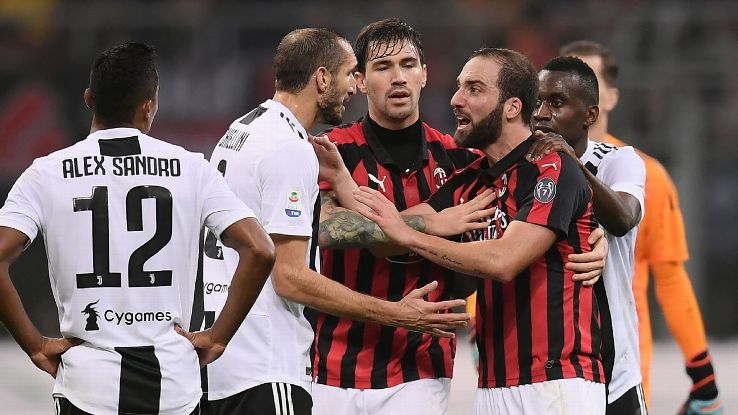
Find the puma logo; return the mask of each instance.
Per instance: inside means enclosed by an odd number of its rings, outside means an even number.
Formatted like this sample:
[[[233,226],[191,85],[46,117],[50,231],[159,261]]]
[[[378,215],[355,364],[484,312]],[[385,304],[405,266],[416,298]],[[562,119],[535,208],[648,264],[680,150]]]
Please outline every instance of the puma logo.
[[[557,165],[555,161],[554,163],[552,163],[542,164],[541,167],[544,168],[548,166],[551,166],[555,169],[553,170],[557,170]]]
[[[368,178],[373,182],[379,185],[380,189],[381,187],[382,192],[386,192],[384,181],[386,180],[387,176],[384,176],[382,180],[380,181],[377,177],[370,173],[368,173]]]

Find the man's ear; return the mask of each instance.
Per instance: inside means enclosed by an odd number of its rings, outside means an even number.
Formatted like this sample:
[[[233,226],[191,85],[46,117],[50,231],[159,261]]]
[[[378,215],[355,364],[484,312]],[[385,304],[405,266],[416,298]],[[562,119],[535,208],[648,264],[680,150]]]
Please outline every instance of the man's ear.
[[[153,100],[151,99],[146,99],[141,106],[141,109],[144,115],[149,119],[153,117],[155,113],[155,109]]]
[[[315,79],[317,91],[321,94],[327,91],[330,85],[332,76],[331,75],[327,68],[320,66],[315,72]]]
[[[503,109],[503,115],[507,120],[511,120],[520,115],[521,115],[523,106],[521,101],[518,97],[513,97],[505,101]]]
[[[359,91],[365,94],[367,93],[366,78],[363,73],[356,71],[354,75],[356,82],[357,87]]]
[[[586,127],[590,127],[592,125],[596,122],[599,115],[599,107],[596,105],[592,105],[587,108],[586,115],[584,123]]]
[[[94,109],[94,101],[92,92],[90,88],[86,88],[83,94],[83,98],[86,106],[91,109]]]

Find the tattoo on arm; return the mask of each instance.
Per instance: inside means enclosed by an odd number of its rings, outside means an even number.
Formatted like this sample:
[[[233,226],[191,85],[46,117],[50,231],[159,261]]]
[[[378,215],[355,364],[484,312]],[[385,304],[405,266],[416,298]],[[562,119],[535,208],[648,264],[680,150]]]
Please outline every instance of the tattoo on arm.
[[[364,247],[371,245],[391,242],[378,225],[355,212],[340,208],[333,192],[327,192],[321,195],[323,212],[328,215],[328,218],[320,222],[318,238],[319,245],[324,248],[345,249]],[[426,227],[425,221],[421,216],[414,215],[403,218],[410,227],[422,232]]]

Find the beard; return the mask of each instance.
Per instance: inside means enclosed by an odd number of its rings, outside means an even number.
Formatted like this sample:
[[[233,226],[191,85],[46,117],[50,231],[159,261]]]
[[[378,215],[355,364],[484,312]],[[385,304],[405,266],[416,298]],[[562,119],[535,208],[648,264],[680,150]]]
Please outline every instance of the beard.
[[[342,108],[343,104],[343,100],[337,88],[333,85],[331,85],[322,98],[318,102],[318,122],[331,125],[340,125],[343,119],[343,113]]]
[[[459,132],[457,131],[453,137],[457,145],[464,148],[472,148],[482,150],[491,144],[495,143],[500,137],[502,128],[502,113],[504,108],[503,104],[498,102],[497,106],[484,118],[478,124],[470,123],[471,130],[467,126],[467,131]]]

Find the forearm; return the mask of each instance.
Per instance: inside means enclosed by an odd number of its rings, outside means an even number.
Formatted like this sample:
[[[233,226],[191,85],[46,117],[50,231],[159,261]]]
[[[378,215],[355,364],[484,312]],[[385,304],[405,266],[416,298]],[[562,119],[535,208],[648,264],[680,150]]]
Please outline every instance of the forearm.
[[[502,282],[511,280],[517,274],[511,271],[508,259],[513,253],[501,246],[496,248],[489,245],[499,245],[493,240],[462,243],[453,242],[445,239],[417,232],[413,232],[412,242],[407,247],[431,261],[444,267],[460,273],[475,277],[495,279]]]
[[[238,329],[258,297],[272,268],[274,257],[259,255],[246,249],[240,249],[239,254],[239,261],[223,309],[211,328],[215,341],[222,344],[227,344]]]
[[[2,264],[0,274],[0,318],[11,335],[25,352],[30,355],[40,350],[43,337],[32,322],[25,311],[19,296],[11,281],[8,271],[8,264]]]
[[[601,181],[584,167],[582,169],[593,191],[593,197],[592,201],[594,214],[598,222],[610,233],[618,237],[623,236],[638,223],[638,215],[634,214],[617,192],[612,189]]]
[[[707,345],[704,326],[698,303],[683,263],[674,261],[654,264],[650,265],[653,275],[655,295],[671,333],[687,358],[706,349]]]
[[[318,238],[319,246],[332,249],[346,249],[366,247],[387,244],[391,244],[391,240],[387,237],[378,225],[355,212],[341,207],[334,206],[325,215],[321,214],[325,219],[320,221]],[[411,215],[402,217],[408,226],[422,232],[427,228],[424,218],[419,215]],[[398,255],[407,251],[399,248],[393,251],[392,255]]]
[[[289,300],[300,303],[325,313],[358,321],[372,322],[387,325],[397,325],[397,321],[393,320],[395,303],[383,300],[354,291],[341,284],[311,270],[306,265],[291,269],[283,269],[277,277],[279,281],[277,286],[279,295]]]

